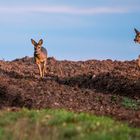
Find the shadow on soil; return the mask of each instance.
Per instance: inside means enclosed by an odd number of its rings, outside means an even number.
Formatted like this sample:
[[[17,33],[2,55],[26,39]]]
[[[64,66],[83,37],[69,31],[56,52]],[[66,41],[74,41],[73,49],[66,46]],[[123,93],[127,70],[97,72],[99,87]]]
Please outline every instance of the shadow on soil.
[[[140,98],[140,79],[136,80],[130,79],[127,78],[122,75],[123,76],[114,75],[113,72],[108,72],[106,73],[102,73],[98,75],[80,75],[73,77],[62,78],[58,79],[57,77],[53,78],[57,80],[60,84],[62,84],[74,87],[76,86],[80,88],[82,88],[94,90],[107,94],[105,93],[111,93],[123,96],[133,97],[137,97]]]

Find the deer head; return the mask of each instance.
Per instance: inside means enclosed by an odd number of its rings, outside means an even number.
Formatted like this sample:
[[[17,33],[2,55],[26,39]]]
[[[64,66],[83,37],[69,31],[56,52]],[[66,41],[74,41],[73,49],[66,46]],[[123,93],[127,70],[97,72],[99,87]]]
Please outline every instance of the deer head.
[[[34,52],[35,54],[39,54],[41,52],[41,48],[43,43],[43,40],[41,38],[38,43],[32,39],[31,40],[31,41],[34,46]]]
[[[134,40],[136,43],[140,43],[140,32],[136,29],[134,29],[134,30],[136,34]]]

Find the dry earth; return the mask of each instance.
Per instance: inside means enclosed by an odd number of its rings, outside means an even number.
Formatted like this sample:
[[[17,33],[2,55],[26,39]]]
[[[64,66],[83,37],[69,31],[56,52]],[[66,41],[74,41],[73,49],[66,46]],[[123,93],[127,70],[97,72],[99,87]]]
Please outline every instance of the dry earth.
[[[44,79],[40,79],[37,67],[33,62],[33,58],[28,57],[24,57],[24,58],[11,61],[0,61],[0,109],[9,108],[19,108],[26,107],[30,109],[55,108],[62,108],[78,112],[87,112],[92,114],[112,116],[114,118],[118,120],[125,121],[132,125],[140,127],[140,107],[136,109],[131,108],[127,108],[122,105],[122,101],[124,97],[127,97],[135,100],[139,103],[138,105],[140,106],[140,69],[137,65],[137,60],[120,62],[122,61],[103,60],[105,61],[92,60],[75,62],[71,61],[59,61],[54,58],[48,58],[48,73]]]

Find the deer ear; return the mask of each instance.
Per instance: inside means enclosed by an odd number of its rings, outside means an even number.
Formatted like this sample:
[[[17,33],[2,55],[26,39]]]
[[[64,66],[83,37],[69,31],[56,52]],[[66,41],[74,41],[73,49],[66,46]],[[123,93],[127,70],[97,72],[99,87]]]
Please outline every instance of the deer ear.
[[[38,43],[40,45],[42,45],[43,44],[43,40],[41,38]]]
[[[135,27],[134,30],[137,35],[139,32]]]
[[[36,41],[35,42],[32,38],[31,41],[34,46],[37,44]]]

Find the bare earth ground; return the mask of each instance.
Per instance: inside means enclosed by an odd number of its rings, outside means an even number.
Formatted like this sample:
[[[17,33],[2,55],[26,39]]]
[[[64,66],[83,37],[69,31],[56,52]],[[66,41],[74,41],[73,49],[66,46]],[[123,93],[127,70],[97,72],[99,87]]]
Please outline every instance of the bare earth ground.
[[[122,101],[124,97],[134,99],[140,103],[140,69],[137,65],[136,60],[123,62],[117,61],[108,60],[100,61],[96,60],[80,61],[76,62],[68,61],[58,61],[53,58],[48,58],[48,73],[44,79],[40,79],[37,67],[33,62],[33,58],[26,57],[9,62],[0,60],[0,109],[9,108],[19,108],[26,107],[30,109],[55,108],[62,108],[78,112],[87,112],[92,114],[112,116],[114,118],[118,120],[125,121],[132,125],[140,127],[140,107],[137,109],[127,108],[122,105]]]

